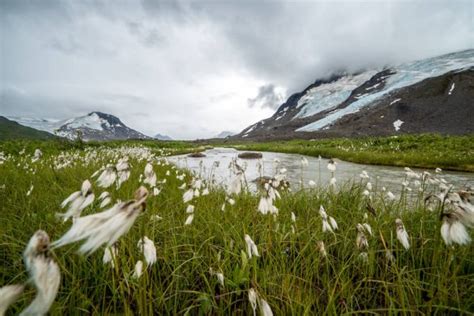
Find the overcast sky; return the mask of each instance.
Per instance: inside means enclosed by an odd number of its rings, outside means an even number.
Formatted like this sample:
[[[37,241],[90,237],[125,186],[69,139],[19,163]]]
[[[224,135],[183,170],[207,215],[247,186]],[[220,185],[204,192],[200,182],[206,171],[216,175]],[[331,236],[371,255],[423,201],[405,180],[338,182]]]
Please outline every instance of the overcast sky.
[[[354,71],[433,56],[474,47],[474,1],[250,1],[246,0],[212,1],[112,1],[0,0],[1,81],[0,115],[30,116],[62,119],[80,115],[96,110],[116,115],[127,125],[148,135],[165,134],[177,139],[189,139],[211,137],[225,130],[237,132],[257,121],[272,115],[275,109],[291,94],[303,89],[313,81],[337,71]]]

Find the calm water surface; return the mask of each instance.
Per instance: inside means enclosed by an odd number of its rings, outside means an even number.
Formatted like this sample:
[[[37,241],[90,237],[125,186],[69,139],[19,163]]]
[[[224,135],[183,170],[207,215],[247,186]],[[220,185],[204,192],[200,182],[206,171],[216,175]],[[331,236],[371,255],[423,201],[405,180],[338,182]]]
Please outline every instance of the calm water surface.
[[[262,159],[237,159],[239,165],[246,165],[246,177],[249,182],[260,176],[257,167],[258,160],[262,163],[264,176],[275,176],[275,159],[279,161],[278,168],[286,168],[287,179],[293,189],[300,188],[302,178],[304,187],[309,187],[308,183],[311,179],[318,185],[327,186],[331,177],[331,172],[327,169],[328,159],[292,154],[268,152],[262,152]],[[241,151],[229,148],[214,148],[203,152],[207,157],[199,158],[192,158],[185,155],[171,157],[168,159],[179,167],[189,169],[207,180],[213,175],[218,184],[227,185],[232,177],[228,167],[231,161],[236,158]],[[385,187],[393,192],[400,192],[402,188],[402,183],[406,178],[404,168],[397,167],[357,164],[336,159],[337,165],[335,176],[339,185],[352,181],[361,181],[360,174],[364,169],[369,175],[373,187]],[[474,186],[474,173],[443,171],[441,176],[449,183],[453,184],[458,188],[469,186]],[[308,161],[308,166],[302,167],[301,160],[304,156]],[[434,170],[412,168],[417,172],[427,171],[434,174]],[[414,181],[410,179],[410,187],[415,188]],[[213,166],[216,161],[220,162],[217,168]]]

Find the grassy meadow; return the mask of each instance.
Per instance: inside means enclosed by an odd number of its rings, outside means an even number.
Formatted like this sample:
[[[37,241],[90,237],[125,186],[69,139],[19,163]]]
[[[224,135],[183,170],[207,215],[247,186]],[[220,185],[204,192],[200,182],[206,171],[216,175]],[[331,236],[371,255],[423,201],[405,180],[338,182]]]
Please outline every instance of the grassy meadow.
[[[27,282],[28,276],[21,255],[31,236],[39,229],[46,231],[52,240],[57,240],[72,226],[71,220],[64,222],[55,215],[64,211],[59,204],[72,193],[79,190],[84,180],[89,179],[96,200],[83,210],[81,216],[102,212],[116,202],[129,200],[140,185],[146,185],[150,192],[145,209],[128,232],[118,240],[114,267],[103,263],[104,246],[87,257],[76,252],[81,241],[55,249],[51,253],[60,268],[61,280],[58,294],[50,310],[50,315],[108,314],[253,315],[253,308],[248,296],[253,288],[260,299],[267,303],[275,315],[353,314],[430,315],[456,315],[474,313],[474,244],[446,246],[440,234],[441,203],[425,204],[426,195],[439,193],[439,186],[422,179],[416,187],[414,179],[407,177],[410,187],[419,191],[417,198],[409,199],[403,193],[390,200],[381,188],[367,190],[370,179],[291,192],[277,188],[281,197],[274,200],[279,214],[261,214],[258,210],[261,193],[254,194],[243,190],[238,195],[216,186],[208,179],[176,168],[165,160],[164,156],[203,149],[190,143],[149,142],[131,143],[88,143],[16,141],[0,143],[4,156],[0,170],[0,286]],[[340,140],[334,150],[334,143],[292,141],[279,145],[278,151],[297,153],[330,156],[356,161],[377,157],[377,150],[357,154],[364,141]],[[472,138],[466,149],[462,149],[463,137],[451,142],[439,141],[451,155],[430,157],[433,167],[460,166],[460,170],[473,170],[472,156],[465,155],[473,149]],[[402,150],[402,158],[386,157],[395,164],[404,159],[415,161],[433,153],[435,140],[426,139],[407,150],[402,137],[377,144],[379,152]],[[115,164],[123,157],[129,157],[130,177],[119,187],[100,188],[92,174],[107,164]],[[156,245],[157,263],[143,269],[143,274],[137,278],[133,276],[136,263],[145,258],[137,243],[145,235]],[[33,300],[36,294],[34,286],[30,285],[6,313],[16,315]],[[146,163],[151,164],[158,180],[155,188],[160,192],[154,196],[153,188],[142,181]],[[410,248],[406,250],[397,238],[395,221],[398,217],[402,220],[409,237]],[[339,228],[323,232],[320,205],[336,220]],[[199,179],[203,181],[199,196],[184,204],[183,195]],[[359,224],[369,224],[372,232],[365,231],[368,247],[360,247],[356,242]],[[259,257],[249,257],[244,237],[247,233],[258,247]],[[246,149],[274,151],[276,144],[244,144]],[[113,202],[101,209],[98,196],[108,190]],[[190,215],[186,210],[189,204],[194,206],[194,218],[189,225],[184,225]],[[37,147],[44,153],[35,163],[31,160]],[[353,160],[342,153],[352,153]]]

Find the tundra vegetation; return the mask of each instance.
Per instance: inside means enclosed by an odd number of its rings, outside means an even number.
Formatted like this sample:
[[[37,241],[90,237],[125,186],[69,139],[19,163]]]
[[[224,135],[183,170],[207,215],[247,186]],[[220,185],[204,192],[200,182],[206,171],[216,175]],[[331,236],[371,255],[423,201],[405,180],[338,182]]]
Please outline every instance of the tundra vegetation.
[[[172,142],[130,142],[86,143],[17,141],[0,143],[0,312],[9,305],[7,313],[33,312],[63,315],[83,313],[102,314],[188,314],[287,315],[360,313],[405,314],[458,314],[474,312],[474,247],[471,241],[474,212],[471,187],[455,188],[445,181],[441,169],[420,173],[406,167],[400,194],[394,194],[376,185],[370,174],[364,172],[353,182],[339,183],[336,163],[327,165],[335,180],[320,186],[305,185],[301,191],[287,187],[285,168],[274,161],[275,173],[255,192],[248,191],[244,161],[236,159],[229,167],[229,184],[225,187],[217,186],[209,170],[194,174],[177,168],[165,159],[169,155],[202,150],[195,144]],[[447,145],[440,151],[472,150],[472,143],[460,145],[471,138],[455,138],[451,141],[423,138],[424,142],[412,144],[422,157],[434,142]],[[334,156],[329,142],[301,142],[302,153]],[[380,140],[380,153],[393,147],[404,148],[405,138]],[[472,165],[471,158],[455,153],[440,168],[456,160],[458,166]],[[361,148],[364,141],[338,140],[338,153],[356,144]],[[280,151],[291,150],[299,143],[295,141],[281,145]],[[271,149],[273,145],[246,145],[251,150]],[[310,146],[321,144],[320,152]],[[365,140],[375,153],[374,144]],[[308,163],[301,159],[302,170]]]

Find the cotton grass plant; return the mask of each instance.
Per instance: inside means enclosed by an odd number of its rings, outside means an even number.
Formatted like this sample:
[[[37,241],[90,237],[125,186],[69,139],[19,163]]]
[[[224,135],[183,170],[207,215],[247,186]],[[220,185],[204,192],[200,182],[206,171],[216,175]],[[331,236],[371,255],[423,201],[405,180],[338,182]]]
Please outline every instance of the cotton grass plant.
[[[471,193],[465,188],[453,188],[443,191],[442,174],[433,172],[429,178],[409,179],[410,187],[417,179],[424,192],[413,192],[391,199],[368,177],[362,182],[318,185],[291,192],[278,186],[278,194],[266,191],[256,194],[247,190],[245,180],[238,194],[237,183],[232,190],[212,185],[212,173],[193,174],[177,169],[165,159],[166,150],[137,146],[112,147],[104,145],[60,152],[44,150],[32,167],[33,150],[22,156],[8,153],[0,166],[1,179],[6,188],[0,190],[1,233],[0,238],[0,286],[9,286],[14,299],[6,313],[17,314],[26,309],[37,296],[39,289],[29,281],[29,262],[21,259],[28,242],[38,229],[45,231],[54,242],[55,249],[48,252],[48,258],[57,264],[60,275],[57,294],[48,309],[52,315],[81,314],[189,314],[286,315],[359,313],[396,314],[461,314],[474,310],[474,266],[471,221]],[[106,184],[110,204],[101,208],[102,199],[96,199],[83,209],[74,222],[65,222],[56,216],[64,200],[81,187],[85,179],[90,179],[91,191],[99,197]],[[123,218],[119,236],[107,233],[107,220],[98,226],[88,224],[69,233],[74,227],[92,218],[110,218],[122,212],[134,215],[133,221]],[[279,212],[267,214],[259,212],[261,196],[272,197],[272,204]],[[126,160],[130,176],[117,186],[119,166]],[[135,193],[142,184],[149,193],[155,187],[160,189],[159,195]],[[370,199],[362,194],[368,182],[373,183]],[[281,164],[275,162],[274,175],[283,174]],[[35,189],[29,197],[25,194],[32,184]],[[324,218],[332,232],[324,231]],[[183,198],[192,189],[192,198]],[[184,225],[191,214],[194,220]],[[237,177],[230,171],[229,180]]]

